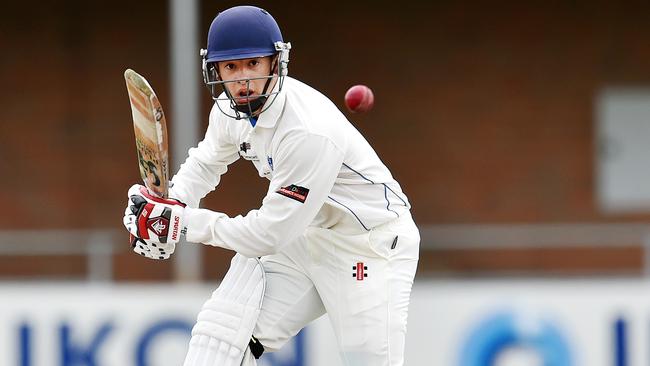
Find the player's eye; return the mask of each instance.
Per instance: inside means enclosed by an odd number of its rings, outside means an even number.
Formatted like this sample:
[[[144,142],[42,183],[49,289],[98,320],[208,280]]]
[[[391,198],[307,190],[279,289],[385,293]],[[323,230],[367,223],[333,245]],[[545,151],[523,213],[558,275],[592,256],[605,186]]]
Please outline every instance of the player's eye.
[[[257,66],[259,64],[259,60],[255,59],[254,59],[250,61],[249,64],[251,66]]]
[[[227,70],[233,70],[235,67],[234,63],[228,63],[223,67]]]

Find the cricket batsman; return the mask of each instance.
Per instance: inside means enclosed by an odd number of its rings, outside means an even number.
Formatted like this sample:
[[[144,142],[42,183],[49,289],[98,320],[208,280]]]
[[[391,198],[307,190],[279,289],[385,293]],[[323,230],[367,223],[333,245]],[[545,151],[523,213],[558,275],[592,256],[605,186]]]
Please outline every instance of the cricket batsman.
[[[183,366],[253,366],[261,354],[279,349],[310,322],[328,312],[344,365],[385,366],[403,365],[409,299],[419,256],[419,232],[410,214],[410,204],[400,186],[366,140],[327,97],[305,84],[288,76],[290,43],[285,42],[276,21],[266,10],[251,6],[237,6],[219,13],[210,26],[206,49],[201,51],[204,80],[214,100],[205,137],[189,154],[172,181],[168,200],[152,196],[143,186],[135,185],[129,189],[124,224],[134,238],[134,251],[149,258],[168,259],[182,234],[190,242],[220,247],[236,252],[226,276],[199,312]],[[228,166],[239,158],[250,160],[262,177],[269,180],[269,188],[259,208],[235,217],[198,207],[201,199],[215,189]],[[163,216],[170,225],[160,225]]]

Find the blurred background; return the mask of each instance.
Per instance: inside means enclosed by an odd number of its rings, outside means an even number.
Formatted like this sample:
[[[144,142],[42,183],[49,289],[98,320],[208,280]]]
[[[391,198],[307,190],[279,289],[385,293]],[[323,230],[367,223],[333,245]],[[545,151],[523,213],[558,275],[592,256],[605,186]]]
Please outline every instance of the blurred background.
[[[266,8],[280,24],[285,40],[292,43],[290,75],[316,87],[343,109],[343,96],[348,87],[361,83],[372,87],[377,101],[372,112],[347,115],[380,155],[408,196],[422,235],[421,257],[412,299],[407,352],[407,365],[471,366],[650,365],[650,213],[650,5],[642,2],[418,2],[330,1],[322,3],[279,1],[250,3]],[[121,222],[128,188],[139,180],[130,110],[123,77],[125,68],[133,68],[149,79],[167,112],[174,168],[184,160],[186,151],[203,137],[212,100],[201,82],[199,48],[204,47],[208,26],[217,12],[242,2],[198,0],[88,2],[88,1],[3,2],[0,14],[0,203],[0,344],[2,365],[179,365],[195,314],[227,270],[232,253],[212,247],[182,245],[170,261],[153,262],[132,254]],[[201,203],[204,207],[236,215],[258,207],[268,185],[249,164],[238,160],[223,178],[219,188]],[[325,319],[305,331],[284,351],[261,362],[270,365],[340,365]]]

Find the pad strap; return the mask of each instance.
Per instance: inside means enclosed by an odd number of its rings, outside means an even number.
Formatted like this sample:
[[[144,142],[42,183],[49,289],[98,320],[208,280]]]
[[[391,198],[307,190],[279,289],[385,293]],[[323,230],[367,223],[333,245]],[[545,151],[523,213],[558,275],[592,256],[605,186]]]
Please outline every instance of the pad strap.
[[[255,359],[259,359],[264,352],[265,351],[264,347],[255,336],[251,336],[251,340],[249,342],[249,347]]]

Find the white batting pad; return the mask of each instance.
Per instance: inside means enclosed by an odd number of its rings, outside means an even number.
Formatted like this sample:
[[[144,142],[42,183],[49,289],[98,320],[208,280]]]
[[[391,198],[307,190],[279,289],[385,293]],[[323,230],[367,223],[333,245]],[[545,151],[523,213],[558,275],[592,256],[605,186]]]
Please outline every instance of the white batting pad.
[[[183,366],[241,366],[259,314],[264,294],[266,281],[261,262],[256,258],[246,258],[237,253],[232,259],[230,268],[217,290],[213,292],[212,297],[203,306],[197,318],[197,322],[193,329],[188,352]],[[255,361],[249,352],[243,365],[256,365]]]

